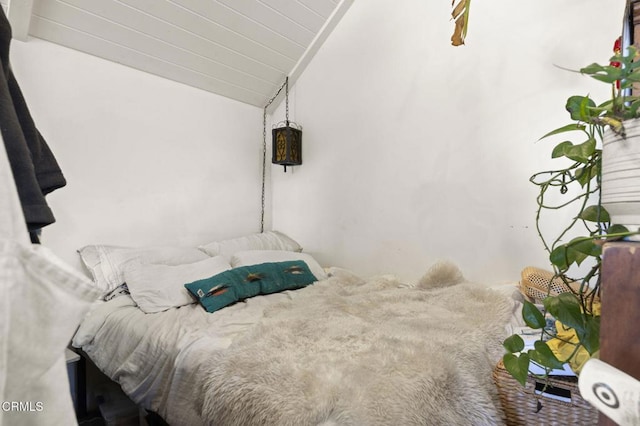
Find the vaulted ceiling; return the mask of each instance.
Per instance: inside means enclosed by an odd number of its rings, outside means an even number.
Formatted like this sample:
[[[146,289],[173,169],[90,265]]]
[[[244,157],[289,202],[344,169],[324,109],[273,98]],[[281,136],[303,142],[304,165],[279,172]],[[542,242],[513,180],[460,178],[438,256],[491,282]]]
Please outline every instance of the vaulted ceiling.
[[[28,42],[29,37],[36,37],[246,103],[261,107],[275,94],[287,75],[293,84],[354,0],[0,0],[11,22],[14,38]]]

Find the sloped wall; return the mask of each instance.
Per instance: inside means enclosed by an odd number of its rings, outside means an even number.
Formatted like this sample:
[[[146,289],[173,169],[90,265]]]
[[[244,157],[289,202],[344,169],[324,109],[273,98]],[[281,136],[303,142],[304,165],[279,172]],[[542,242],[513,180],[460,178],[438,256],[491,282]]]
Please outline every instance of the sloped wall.
[[[597,0],[513,0],[473,1],[467,46],[453,48],[449,39],[454,24],[448,21],[451,2],[415,0],[371,0],[355,2],[293,89],[290,99],[291,119],[303,125],[303,165],[283,173],[281,168],[272,168],[274,227],[290,234],[327,265],[345,266],[363,274],[394,273],[409,281],[419,278],[430,264],[441,258],[457,262],[468,278],[487,282],[518,281],[523,266],[548,266],[547,256],[535,230],[536,188],[527,180],[534,172],[551,167],[550,150],[558,141],[537,141],[540,136],[569,122],[563,106],[570,95],[590,93],[607,97],[608,87],[558,67],[577,69],[593,62],[606,62],[612,54],[613,41],[621,31],[624,1],[604,2]],[[273,116],[276,122],[284,117],[283,104]],[[565,221],[560,213],[557,223]]]
[[[262,110],[37,39],[32,38],[27,42],[13,41],[11,51],[12,64],[35,121],[57,158],[68,181],[67,186],[47,196],[58,222],[44,228],[42,242],[71,264],[80,265],[76,249],[88,244],[102,243],[124,245],[190,245],[251,232],[258,232],[260,223],[260,202]]]

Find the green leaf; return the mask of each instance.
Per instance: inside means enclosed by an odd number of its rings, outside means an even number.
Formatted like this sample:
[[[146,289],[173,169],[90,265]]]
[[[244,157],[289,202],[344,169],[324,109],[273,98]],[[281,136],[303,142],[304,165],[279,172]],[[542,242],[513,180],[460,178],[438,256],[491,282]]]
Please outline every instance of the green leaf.
[[[579,300],[573,293],[567,292],[544,299],[543,303],[548,312],[559,321],[566,326],[574,329],[578,333],[585,333],[586,328],[585,319],[585,314],[583,314]]]
[[[516,353],[521,352],[524,348],[524,340],[519,335],[515,334],[508,337],[503,343],[503,347],[510,353]]]
[[[611,219],[606,209],[601,206],[597,205],[593,205],[585,208],[578,216],[579,218],[588,222],[599,223],[610,223]]]
[[[585,348],[590,355],[594,354],[595,352],[599,350],[599,341],[600,321],[600,317],[595,317],[588,314],[585,318],[585,327],[583,331],[576,330],[576,334],[580,342]]]
[[[610,222],[610,218],[608,212],[602,207],[597,205],[593,205],[587,207],[580,213],[579,218],[590,222],[599,223],[606,222]]]
[[[569,248],[567,251],[567,258],[569,262],[570,260],[570,265],[574,263],[579,266],[583,261],[589,257],[589,254],[586,253],[582,251]]]
[[[609,73],[605,74],[595,74],[591,75],[591,77],[599,81],[612,84],[621,79],[621,73]]]
[[[580,73],[588,75],[597,80],[609,83],[613,83],[618,80],[623,80],[625,76],[629,73],[629,68],[612,66],[613,65],[601,65],[595,63],[581,69],[580,68]],[[616,55],[610,59],[613,61],[624,63],[625,59]]]
[[[580,69],[580,73],[585,74],[594,74],[600,72],[604,69],[604,66],[596,63],[593,63],[589,65]]]
[[[627,227],[618,224],[614,224],[607,229],[607,234],[612,234],[625,233],[630,232]]]
[[[640,67],[640,62],[636,61],[635,62],[631,62],[629,65],[629,69],[632,71]]]
[[[535,350],[528,351],[531,360],[539,364],[544,367],[555,369],[559,369],[563,368],[564,363],[557,359],[555,355],[546,343],[542,341],[535,341],[534,346]]]
[[[535,305],[530,302],[525,300],[523,305],[522,312],[522,317],[526,324],[528,326],[534,329],[540,329],[546,327],[546,322],[543,315],[540,311]]]
[[[572,240],[567,246],[570,258],[575,258],[576,263],[579,265],[586,257],[591,256],[600,256],[602,252],[602,247],[595,243],[593,239],[582,239],[585,237],[579,237]]]
[[[640,100],[635,100],[629,105],[628,110],[628,118],[636,118],[638,115],[638,110],[640,106]],[[640,61],[637,62],[640,64]]]
[[[565,156],[575,161],[583,163],[588,163],[591,156],[595,153],[596,149],[596,140],[593,138],[589,138],[586,142],[566,148],[565,151]]]
[[[573,146],[573,145],[574,144],[569,141],[564,141],[556,146],[553,150],[552,153],[552,158],[558,158],[564,156],[565,156],[565,150]]]
[[[587,96],[571,96],[567,101],[565,106],[566,110],[570,113],[571,118],[574,120],[587,122],[590,121],[591,114],[589,113],[589,109],[596,106],[595,102]]]
[[[597,245],[590,239],[584,239],[584,237],[577,237],[567,244],[561,245],[555,248],[550,254],[549,258],[552,264],[558,267],[562,271],[566,271],[573,263],[580,265],[584,260],[590,256],[599,256],[601,253],[601,247]]]
[[[598,169],[599,171],[598,165],[593,163],[589,162],[585,167],[577,169],[575,173],[575,178],[580,184],[583,189],[589,182],[589,181],[598,176]]]
[[[554,130],[546,134],[539,139],[542,139],[554,135],[566,132],[575,131],[579,130],[583,131],[585,130],[585,126],[580,124],[575,123],[571,123],[573,124],[570,124]]]
[[[568,270],[570,264],[567,257],[567,250],[566,246],[562,245],[555,248],[550,254],[549,258],[551,263],[557,267],[562,271]]]
[[[518,356],[511,354],[505,354],[503,357],[503,363],[507,371],[524,387],[526,384],[526,380],[528,376],[528,372],[530,360],[528,354],[521,354]]]
[[[634,83],[640,81],[640,72],[638,71],[635,72],[625,77],[624,81],[626,82],[624,83],[631,83],[627,85],[631,86]]]

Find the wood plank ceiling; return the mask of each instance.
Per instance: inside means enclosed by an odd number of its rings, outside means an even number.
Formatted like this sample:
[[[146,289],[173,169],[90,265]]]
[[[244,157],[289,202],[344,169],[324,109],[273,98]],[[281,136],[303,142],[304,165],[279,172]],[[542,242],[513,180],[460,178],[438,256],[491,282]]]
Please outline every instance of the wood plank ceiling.
[[[263,107],[283,83],[287,74],[292,85],[354,0],[0,0],[11,22],[14,38],[28,42],[29,35],[46,40],[252,105]]]

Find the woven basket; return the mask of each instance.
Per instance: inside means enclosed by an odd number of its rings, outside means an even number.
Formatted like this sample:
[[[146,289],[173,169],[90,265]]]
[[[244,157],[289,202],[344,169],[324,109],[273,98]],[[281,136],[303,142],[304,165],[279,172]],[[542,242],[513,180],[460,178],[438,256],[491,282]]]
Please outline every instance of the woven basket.
[[[497,387],[507,426],[556,425],[598,425],[598,411],[582,398],[578,389],[577,377],[556,376],[549,379],[549,384],[553,387],[545,389],[545,394],[535,394],[536,386],[540,387],[544,386],[544,381],[539,380],[532,376],[528,377],[524,389],[506,370],[501,360],[494,369],[493,377]],[[570,402],[565,402],[546,395],[559,394],[570,399]]]

